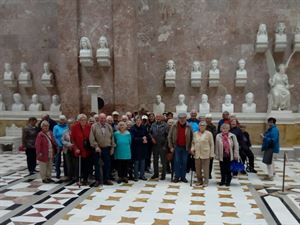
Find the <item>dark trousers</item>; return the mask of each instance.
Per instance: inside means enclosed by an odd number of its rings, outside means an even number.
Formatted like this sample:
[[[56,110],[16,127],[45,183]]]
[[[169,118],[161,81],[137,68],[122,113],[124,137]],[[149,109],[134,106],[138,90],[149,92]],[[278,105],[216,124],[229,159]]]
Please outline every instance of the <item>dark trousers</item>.
[[[213,167],[213,158],[210,159],[209,170],[209,178],[213,177],[211,175]]]
[[[64,154],[66,167],[67,169],[67,175],[70,180],[73,179],[77,179],[78,177],[78,159],[74,156],[70,150],[69,150],[65,153]]]
[[[57,153],[56,154],[54,158],[55,169],[56,173],[56,177],[59,178],[60,178],[61,174],[61,168],[60,170],[61,164],[62,149],[60,148],[59,148]],[[63,164],[64,172],[64,176],[67,176],[68,174],[67,170],[65,154],[63,154]]]
[[[129,165],[130,159],[126,160],[125,160],[120,159],[116,160],[118,175],[119,178],[127,178]]]
[[[145,159],[141,159],[139,160],[135,160],[134,163],[134,177],[135,179],[142,178],[144,177],[145,169]]]
[[[92,158],[95,171],[95,180],[99,182],[103,182],[103,175],[101,165],[101,154],[99,152],[95,152],[95,150],[92,155]]]
[[[87,157],[85,158],[81,157],[81,176],[83,179],[83,181],[87,181],[88,180],[89,172],[90,172],[89,168],[92,162],[91,157]]]
[[[221,182],[223,183],[230,184],[232,177],[230,169],[230,158],[223,158],[223,161],[220,161],[221,178]]]
[[[104,182],[108,180],[110,180],[111,164],[111,160],[110,153],[111,147],[103,147],[105,148],[101,148],[101,158],[104,164],[103,167],[103,178]]]
[[[151,161],[152,149],[152,143],[148,143],[148,145],[145,161],[145,169],[147,172],[149,168],[150,170],[151,165]]]
[[[161,162],[162,168],[162,172],[161,177],[165,177],[166,173],[166,150],[165,145],[160,145],[159,143],[154,145],[153,145],[152,149],[153,155],[153,162],[154,172],[154,176],[159,176],[159,157]]]
[[[246,158],[248,157],[249,162],[249,166],[252,168],[254,168],[254,155],[252,151],[250,151],[252,150],[248,148],[246,149],[242,149],[239,153],[243,163],[245,164]]]
[[[185,179],[187,166],[188,154],[188,152],[185,147],[181,147],[177,146],[175,148],[175,159],[174,163],[175,173],[175,178],[179,179],[177,178]]]
[[[34,148],[26,148],[27,164],[28,171],[31,173],[35,171],[36,167],[36,149]]]

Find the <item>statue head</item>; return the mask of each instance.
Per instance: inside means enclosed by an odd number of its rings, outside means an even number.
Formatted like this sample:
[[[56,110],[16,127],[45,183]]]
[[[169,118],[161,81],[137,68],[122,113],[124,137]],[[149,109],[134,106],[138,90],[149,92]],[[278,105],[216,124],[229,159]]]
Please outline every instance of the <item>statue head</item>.
[[[32,97],[32,102],[33,104],[37,104],[38,102],[38,95],[37,94],[33,94]]]
[[[231,105],[232,97],[230,94],[226,94],[225,97],[225,102],[224,100],[225,105],[228,105],[226,106]]]
[[[246,61],[244,59],[240,59],[238,62],[239,68],[240,70],[244,70],[245,68]]]
[[[267,35],[267,28],[266,24],[260,24],[259,26],[258,33],[256,34],[261,35]]]
[[[167,70],[174,70],[175,72],[175,62],[172,60],[168,60],[167,65]]]
[[[81,37],[80,42],[80,49],[91,49],[91,45],[90,40],[86,37]]]
[[[300,34],[300,23],[298,24],[297,25],[295,31],[296,34]]]
[[[11,67],[10,63],[6,63],[4,64],[5,72],[11,72]]]
[[[254,99],[254,94],[251,92],[247,93],[245,96],[245,100],[248,105],[251,105],[253,103]]]
[[[276,33],[281,34],[285,34],[285,31],[286,27],[284,23],[283,22],[279,22],[277,25],[276,29]]]
[[[216,70],[218,66],[218,60],[214,59],[211,61],[211,66],[213,70]]]
[[[278,67],[280,75],[281,74],[285,74],[286,67],[285,64],[280,64]]]
[[[161,97],[162,96],[158,95],[156,97],[156,103],[159,104],[161,103]]]
[[[102,35],[99,39],[98,43],[101,49],[102,48],[108,48],[108,45],[107,38],[103,36]]]
[[[45,73],[49,73],[50,72],[49,67],[49,63],[47,62],[46,61],[43,65],[44,71]]]
[[[20,66],[20,68],[21,72],[26,73],[28,72],[27,65],[27,63],[23,62],[22,62]]]
[[[197,72],[200,71],[200,62],[198,61],[194,61],[193,64],[192,70],[193,72]]]
[[[57,95],[53,95],[52,98],[52,104],[57,105],[59,104],[59,96]]]
[[[208,95],[204,94],[202,94],[201,99],[201,103],[207,103],[208,101]]]
[[[13,99],[16,104],[20,104],[21,102],[21,95],[18,93],[14,93],[13,95]]]
[[[184,104],[185,99],[185,95],[181,94],[178,96],[178,100],[180,104]]]

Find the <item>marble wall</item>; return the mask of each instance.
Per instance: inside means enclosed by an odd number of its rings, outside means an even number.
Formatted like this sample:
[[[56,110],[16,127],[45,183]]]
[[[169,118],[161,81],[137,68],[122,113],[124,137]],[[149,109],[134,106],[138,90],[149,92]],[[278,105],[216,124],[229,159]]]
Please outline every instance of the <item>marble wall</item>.
[[[267,111],[268,75],[264,54],[254,52],[254,41],[259,23],[267,23],[271,49],[274,40],[275,26],[277,22],[284,21],[287,27],[289,46],[284,53],[274,53],[277,64],[286,60],[290,53],[294,27],[300,22],[299,14],[300,2],[295,0],[279,1],[269,0],[259,1],[245,0],[241,1],[235,0],[157,0],[54,0],[10,1],[0,0],[0,49],[0,69],[7,62],[11,63],[13,70],[17,76],[21,61],[27,62],[33,76],[33,88],[9,88],[0,83],[0,89],[7,105],[11,105],[13,92],[20,92],[26,105],[30,104],[31,94],[37,93],[46,110],[50,109],[51,95],[56,94],[61,96],[63,114],[71,115],[83,111],[87,113],[90,108],[90,97],[87,92],[87,85],[101,85],[102,89],[100,93],[106,104],[102,111],[109,112],[116,109],[120,111],[135,110],[143,106],[150,110],[156,94],[162,95],[168,111],[174,111],[178,96],[181,92],[186,95],[186,102],[190,109],[198,105],[202,94],[207,92],[212,111],[220,111],[226,93],[232,94],[236,112],[240,112],[245,94],[250,91],[255,94],[258,113]],[[95,58],[98,40],[101,35],[107,36],[112,56],[112,66],[108,68],[99,67],[95,59],[93,68],[86,68],[79,65],[78,57],[80,36],[90,37]],[[296,52],[287,71],[290,83],[296,85],[291,91],[292,110],[297,111],[300,102],[299,85],[300,54]],[[237,88],[234,84],[235,72],[239,58],[245,58],[247,62],[248,82],[245,88]],[[218,59],[221,73],[221,86],[217,88],[208,88],[208,73],[210,62],[213,58]],[[176,63],[176,89],[166,88],[164,84],[164,75],[167,59],[173,59]],[[56,84],[55,88],[46,88],[41,83],[42,66],[44,61],[49,61],[55,74]],[[191,88],[190,83],[190,72],[193,60],[201,61],[203,81],[200,88]]]

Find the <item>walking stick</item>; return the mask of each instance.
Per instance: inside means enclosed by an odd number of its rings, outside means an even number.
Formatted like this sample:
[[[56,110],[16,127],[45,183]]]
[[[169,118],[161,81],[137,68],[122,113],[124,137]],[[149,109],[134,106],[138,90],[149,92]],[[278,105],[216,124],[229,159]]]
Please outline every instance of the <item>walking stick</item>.
[[[191,176],[190,185],[192,188],[193,182],[193,168],[191,168]],[[193,155],[191,155],[191,159],[193,159]]]
[[[78,183],[79,189],[81,186],[81,155],[79,155],[79,169],[78,178],[79,182]]]

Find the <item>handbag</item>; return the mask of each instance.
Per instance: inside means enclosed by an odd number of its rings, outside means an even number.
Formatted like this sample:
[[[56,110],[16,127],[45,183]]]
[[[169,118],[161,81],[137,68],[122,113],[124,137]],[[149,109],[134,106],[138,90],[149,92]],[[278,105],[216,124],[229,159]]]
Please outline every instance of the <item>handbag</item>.
[[[273,149],[271,148],[269,148],[265,150],[264,149],[263,158],[262,162],[268,165],[272,164],[273,154]]]
[[[231,160],[230,166],[230,170],[233,172],[241,172],[245,170],[245,167],[243,163],[235,160],[233,160],[232,162]]]

